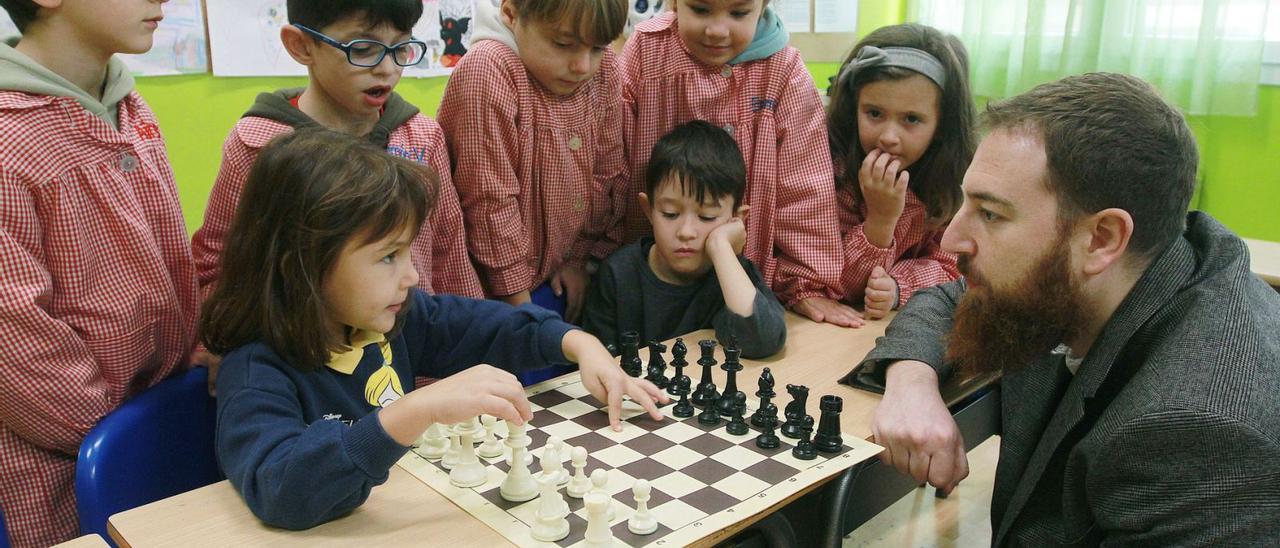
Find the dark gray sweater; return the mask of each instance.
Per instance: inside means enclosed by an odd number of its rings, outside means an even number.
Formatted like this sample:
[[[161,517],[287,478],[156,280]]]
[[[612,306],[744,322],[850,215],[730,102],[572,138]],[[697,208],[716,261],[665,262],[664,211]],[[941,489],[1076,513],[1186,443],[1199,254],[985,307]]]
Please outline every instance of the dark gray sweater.
[[[731,335],[736,336],[743,358],[762,358],[778,352],[785,344],[786,332],[783,307],[750,261],[740,255],[738,259],[757,290],[751,317],[738,316],[726,308],[720,284],[713,269],[695,283],[683,286],[670,284],[659,279],[648,265],[647,258],[653,239],[646,237],[617,251],[603,262],[590,288],[582,322],[584,329],[600,338],[607,345],[618,345],[621,332],[636,331],[642,344],[652,340],[664,340],[703,328],[713,328],[722,344],[728,342]]]

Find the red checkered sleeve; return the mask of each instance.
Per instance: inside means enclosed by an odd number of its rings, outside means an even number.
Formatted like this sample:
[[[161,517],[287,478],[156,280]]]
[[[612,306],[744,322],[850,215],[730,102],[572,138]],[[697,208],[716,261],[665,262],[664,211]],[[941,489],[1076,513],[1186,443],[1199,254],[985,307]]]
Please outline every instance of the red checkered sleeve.
[[[849,190],[841,189],[838,193],[845,265],[841,280],[845,301],[855,302],[864,298],[867,281],[876,266],[882,266],[898,284],[899,296],[898,306],[903,304],[918,290],[955,280],[959,277],[955,255],[941,249],[941,240],[945,227],[930,227],[926,220],[926,206],[910,191],[903,211],[894,230],[894,237],[888,248],[880,248],[867,241],[863,228],[866,212],[866,204],[856,203]]]
[[[839,298],[838,284],[843,263],[840,247],[832,171],[823,106],[812,79],[797,54],[787,77],[788,82],[778,103],[776,118],[778,143],[776,170],[775,238],[778,266],[773,288],[783,303],[789,306],[809,297]]]
[[[616,76],[608,79],[611,87],[600,94],[600,122],[596,125],[600,133],[596,145],[596,161],[593,167],[593,178],[598,187],[596,194],[597,200],[592,209],[591,231],[582,238],[593,243],[589,254],[600,261],[606,258],[622,245],[624,237],[624,219],[629,198],[634,192],[631,188],[631,180],[624,144],[624,106],[620,96],[622,86]]]
[[[427,145],[427,162],[438,175],[440,183],[437,201],[423,230],[432,232],[428,238],[419,237],[415,242],[415,248],[420,242],[430,241],[430,252],[414,262],[420,265],[430,265],[430,291],[436,294],[450,294],[474,298],[484,298],[484,292],[468,252],[464,219],[457,190],[453,183],[450,160],[443,131],[437,123],[428,120]]]
[[[518,112],[518,100],[514,85],[498,67],[484,63],[488,58],[481,59],[468,55],[459,64],[451,75],[440,106],[438,120],[446,135],[454,168],[453,175],[465,220],[469,249],[487,293],[491,295],[504,296],[531,289],[536,284],[534,269],[525,261],[530,255],[530,239],[518,202],[521,186],[513,160],[520,153],[519,132],[515,125]]]
[[[231,130],[222,147],[222,160],[207,202],[203,223],[192,237],[192,251],[196,266],[202,301],[211,293],[221,273],[221,260],[225,237],[233,220],[238,202],[251,168],[260,150],[259,146],[250,146],[241,137],[240,130],[259,132],[263,141],[269,140],[272,136],[291,130],[287,125],[260,119],[243,119]]]

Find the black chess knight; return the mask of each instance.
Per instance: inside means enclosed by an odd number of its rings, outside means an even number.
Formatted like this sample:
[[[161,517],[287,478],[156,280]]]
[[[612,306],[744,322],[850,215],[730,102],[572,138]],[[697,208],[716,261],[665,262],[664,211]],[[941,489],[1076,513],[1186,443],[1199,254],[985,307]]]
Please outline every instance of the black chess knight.
[[[806,403],[809,390],[807,386],[788,384],[787,389],[793,400],[787,404],[784,414],[786,420],[781,428],[782,435],[793,439],[801,437],[801,431],[806,421],[812,426],[813,418],[806,413]]]
[[[648,346],[649,350],[649,362],[647,370],[647,374],[645,378],[660,389],[666,388],[669,382],[665,375],[666,363],[662,355],[666,350],[666,345],[655,340],[650,342]]]

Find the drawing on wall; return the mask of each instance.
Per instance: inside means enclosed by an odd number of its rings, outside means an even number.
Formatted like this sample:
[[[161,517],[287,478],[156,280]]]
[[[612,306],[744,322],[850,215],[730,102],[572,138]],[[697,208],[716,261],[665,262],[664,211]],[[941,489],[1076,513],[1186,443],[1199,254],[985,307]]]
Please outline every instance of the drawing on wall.
[[[200,73],[207,72],[206,39],[202,0],[171,0],[163,6],[164,18],[154,33],[152,49],[144,54],[120,56],[135,76],[155,76]],[[0,37],[17,36],[19,32],[5,11],[0,9]]]

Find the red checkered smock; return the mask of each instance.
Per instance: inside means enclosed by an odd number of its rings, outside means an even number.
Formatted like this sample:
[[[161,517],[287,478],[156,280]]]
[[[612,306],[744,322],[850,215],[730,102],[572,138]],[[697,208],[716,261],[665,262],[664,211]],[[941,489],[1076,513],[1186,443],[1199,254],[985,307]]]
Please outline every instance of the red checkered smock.
[[[14,546],[47,546],[77,536],[78,526],[73,487],[76,454],[87,431],[125,399],[154,384],[184,365],[194,343],[199,302],[195,272],[180,205],[162,136],[151,111],[135,91],[118,103],[119,132],[71,99],[0,90],[0,503]]]
[[[841,188],[837,193],[841,234],[845,264],[841,281],[846,301],[852,303],[863,299],[867,282],[875,266],[882,266],[897,282],[899,289],[899,306],[905,303],[915,291],[954,280],[959,277],[956,255],[942,250],[941,241],[946,226],[932,227],[926,221],[926,206],[909,189],[904,209],[894,230],[893,240],[888,248],[879,248],[867,241],[863,228],[867,210],[865,203],[855,203],[852,193]]]
[[[628,179],[622,139],[622,112],[613,53],[606,50],[598,72],[571,96],[557,97],[536,82],[510,47],[493,40],[480,40],[468,51],[449,79],[438,117],[448,139],[454,175],[466,221],[469,248],[488,296],[506,296],[534,288],[566,264],[583,264],[589,254],[601,259],[617,248],[621,235],[621,208]]]
[[[744,253],[756,266],[785,305],[813,296],[839,297],[838,283],[843,262],[839,243],[832,170],[823,108],[816,88],[797,51],[790,46],[767,58],[736,65],[710,66],[699,63],[687,50],[679,38],[674,13],[666,13],[638,26],[619,59],[624,105],[628,111],[626,137],[632,186],[625,222],[625,241],[632,241],[652,231],[635,195],[643,190],[645,171],[654,143],[678,125],[697,118],[730,129],[744,156],[748,175],[744,202],[752,207],[745,220],[747,237]]]
[[[420,276],[419,287],[432,293],[482,298],[483,294],[476,272],[467,255],[463,217],[450,174],[448,156],[443,133],[436,122],[418,113],[391,133],[387,149],[391,153],[427,164],[438,173],[440,180],[439,200],[411,246],[411,258]],[[293,130],[289,125],[266,118],[251,116],[239,120],[223,144],[223,160],[208,202],[203,225],[193,236],[192,247],[199,273],[201,290],[206,298],[220,274],[220,257],[224,246],[223,241],[234,217],[235,209],[253,163],[262,148],[274,137]]]

